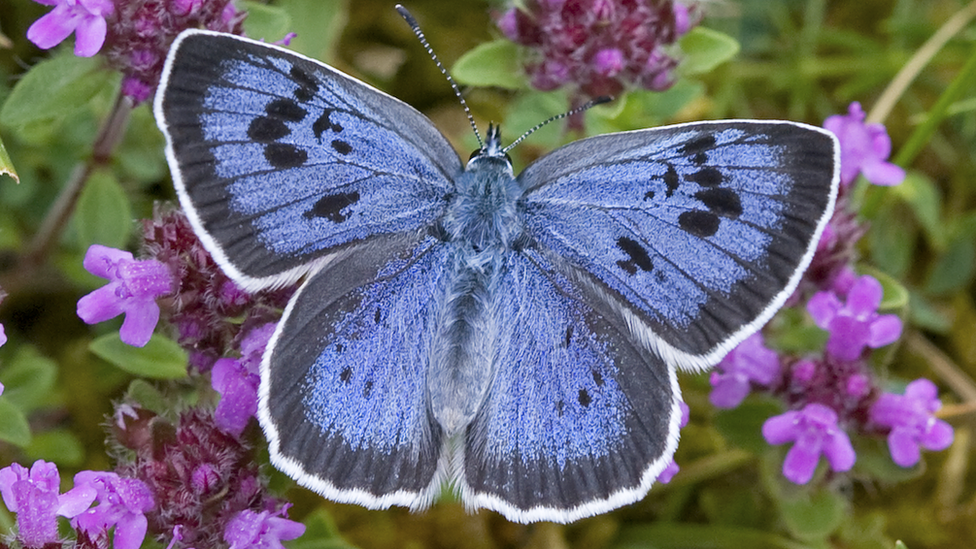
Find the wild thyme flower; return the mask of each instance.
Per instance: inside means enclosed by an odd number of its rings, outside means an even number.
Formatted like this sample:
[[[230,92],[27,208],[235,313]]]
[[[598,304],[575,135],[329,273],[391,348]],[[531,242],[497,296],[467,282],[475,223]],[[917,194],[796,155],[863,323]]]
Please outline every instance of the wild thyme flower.
[[[161,303],[163,310],[178,334],[178,341],[190,354],[190,365],[201,372],[209,371],[217,359],[226,356],[238,348],[241,336],[254,328],[277,320],[294,288],[258,292],[253,294],[245,292],[226,276],[199,241],[184,213],[178,210],[157,208],[152,219],[144,220],[143,231],[145,254],[169,266],[179,279],[175,295]]]
[[[709,378],[713,388],[709,398],[712,404],[720,408],[736,408],[749,393],[753,383],[762,386],[768,386],[773,383],[780,371],[779,358],[776,352],[766,348],[761,333],[757,333],[745,340],[723,358]]]
[[[525,67],[533,87],[546,91],[571,83],[581,95],[593,98],[620,93],[626,87],[633,86],[659,91],[669,88],[674,82],[673,69],[679,64],[673,45],[682,32],[687,32],[695,23],[695,16],[684,6],[670,0],[537,0],[520,7],[510,8],[498,17],[497,26],[507,38],[529,49]]]
[[[153,509],[155,504],[148,487],[140,480],[120,477],[116,473],[100,471],[80,471],[75,477],[75,486],[89,486],[96,491],[99,505],[76,516],[72,521],[72,525],[77,529],[86,533],[89,539],[107,538],[109,529],[115,527],[112,548],[117,549],[138,549],[144,540],[147,530],[147,521],[145,513]]]
[[[890,344],[900,338],[902,327],[901,320],[895,315],[879,315],[876,311],[881,302],[883,290],[880,283],[872,277],[865,275],[856,280],[847,295],[846,303],[842,303],[835,293],[829,291],[816,293],[807,304],[807,309],[818,326],[830,332],[826,351],[842,360],[855,360],[859,358],[866,347],[877,348]]]
[[[775,445],[794,442],[786,457],[783,467],[783,473],[786,478],[797,484],[805,484],[810,481],[822,454],[826,457],[830,466],[834,471],[841,472],[849,470],[857,458],[847,434],[838,425],[836,411],[819,403],[809,403],[801,410],[791,410],[781,415],[770,418],[763,424],[762,433],[768,443]]]
[[[272,513],[267,511],[257,512],[245,510],[234,516],[228,523],[223,536],[224,540],[230,545],[230,549],[285,549],[281,542],[298,538],[305,532],[305,525],[280,516],[285,512]]]
[[[126,314],[120,333],[121,340],[130,345],[143,346],[148,342],[159,319],[160,311],[155,299],[173,292],[173,278],[167,266],[155,260],[135,260],[131,253],[99,245],[91,245],[83,261],[84,268],[94,275],[110,280],[108,284],[81,298],[77,305],[77,314],[86,323],[93,324]]]
[[[903,395],[887,393],[882,394],[870,409],[870,419],[878,425],[890,429],[887,439],[893,461],[903,467],[911,467],[920,460],[920,447],[935,451],[943,450],[951,445],[954,435],[953,428],[947,423],[932,414],[941,408],[941,403],[937,397],[937,389],[934,383],[923,377],[908,384]]]
[[[96,497],[96,489],[86,485],[78,485],[64,494],[60,494],[60,478],[56,465],[39,459],[28,469],[15,462],[0,470],[0,493],[8,510],[17,514],[17,538],[25,548],[40,548],[48,544],[59,544],[60,540],[57,530],[57,516],[74,517],[89,507]]]
[[[99,52],[105,40],[107,27],[106,18],[114,12],[113,0],[34,0],[39,3],[55,7],[52,11],[35,21],[28,30],[27,38],[43,49],[49,49],[60,43],[74,32],[76,36],[74,54],[81,57],[90,57]]]
[[[143,409],[134,409],[118,416],[123,426],[113,428],[113,434],[122,445],[132,450],[134,455],[121,454],[116,472],[122,477],[138,479],[144,483],[156,504],[155,508],[145,513],[149,533],[154,536],[169,536],[178,526],[185,547],[219,547],[229,521],[241,511],[273,511],[282,507],[283,503],[267,494],[252,448],[239,439],[218,428],[211,414],[198,410],[183,412],[175,425]]]
[[[841,183],[845,186],[850,185],[860,172],[872,184],[889,186],[900,184],[906,175],[903,169],[886,161],[891,153],[891,141],[884,126],[878,123],[864,124],[865,114],[859,102],[852,102],[847,115],[834,115],[827,118],[824,123],[824,127],[836,135],[841,145]]]
[[[179,32],[191,28],[201,28],[237,34],[243,34],[242,24],[245,14],[236,10],[231,0],[115,0],[115,9],[107,18],[107,33],[103,52],[110,65],[123,73],[122,92],[138,104],[150,98],[158,84],[166,54],[173,40]]]
[[[214,419],[219,428],[238,437],[257,410],[257,393],[259,381],[259,368],[264,350],[276,326],[276,323],[270,323],[250,331],[241,342],[241,359],[222,358],[216,362],[211,372],[213,388],[222,395],[214,414]]]

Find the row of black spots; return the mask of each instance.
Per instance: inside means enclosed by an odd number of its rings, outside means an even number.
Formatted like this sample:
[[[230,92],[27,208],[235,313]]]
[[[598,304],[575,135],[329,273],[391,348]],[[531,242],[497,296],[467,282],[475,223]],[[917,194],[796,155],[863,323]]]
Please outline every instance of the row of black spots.
[[[346,367],[339,373],[339,378],[342,383],[346,385],[351,385],[352,371],[350,367]],[[363,392],[362,394],[364,398],[368,398],[371,394],[372,390],[374,384],[372,380],[367,380],[363,386]]]
[[[698,166],[704,165],[707,161],[707,151],[715,147],[716,143],[716,139],[713,133],[702,133],[702,134],[690,140],[680,147],[678,151],[679,155],[684,158],[690,158],[692,163]]]
[[[584,387],[578,390],[577,401],[582,407],[587,408],[591,404],[593,399],[589,392]],[[562,417],[565,409],[565,402],[561,399],[556,402],[556,411],[558,417]],[[602,376],[600,379],[599,385],[603,385]],[[594,372],[595,378],[600,374]]]
[[[337,133],[341,132],[343,129],[342,125],[332,120],[332,114],[337,111],[334,109],[326,108],[315,122],[313,123],[312,128],[313,132],[317,139],[321,140],[322,134],[326,131],[331,131]]]
[[[343,222],[349,218],[348,208],[358,203],[360,199],[360,195],[358,191],[352,191],[347,193],[340,193],[324,196],[317,201],[303,216],[308,219],[315,218],[325,218],[334,223],[339,223]]]
[[[619,260],[616,262],[617,266],[630,275],[635,275],[638,271],[651,272],[653,269],[653,264],[650,256],[645,248],[637,241],[627,237],[619,237],[617,240],[617,247],[628,256],[629,260]]]
[[[679,215],[678,222],[682,229],[700,238],[712,237],[719,229],[721,222],[721,218],[732,219],[737,219],[743,212],[740,196],[734,190],[723,188],[704,188],[695,193],[694,197],[705,205],[708,210],[690,210]]]
[[[291,130],[286,123],[291,122],[301,122],[307,115],[307,111],[292,100],[287,98],[279,98],[269,103],[265,108],[265,114],[252,120],[247,131],[248,138],[259,143],[273,143],[291,134]]]

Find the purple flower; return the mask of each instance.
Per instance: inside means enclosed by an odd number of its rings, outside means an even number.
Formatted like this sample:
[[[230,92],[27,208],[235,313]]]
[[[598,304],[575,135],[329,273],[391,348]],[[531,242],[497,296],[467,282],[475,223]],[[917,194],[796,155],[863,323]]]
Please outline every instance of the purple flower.
[[[657,481],[665,484],[669,483],[680,470],[680,468],[676,461],[673,458],[670,463],[665,468],[657,477]],[[682,413],[680,424],[681,429],[686,426],[689,420],[690,410],[689,406],[684,402],[678,403]]]
[[[77,486],[64,494],[60,494],[60,478],[56,465],[39,459],[29,470],[19,464],[14,463],[0,471],[0,492],[7,508],[17,514],[18,538],[25,547],[32,548],[42,547],[46,544],[59,542],[57,530],[57,516],[74,517],[88,508],[96,496],[96,491],[88,486]]]
[[[122,478],[113,472],[83,471],[75,475],[75,486],[88,486],[96,492],[99,505],[76,516],[71,522],[74,527],[85,532],[89,536],[105,536],[110,528],[115,527],[113,546],[116,549],[138,549],[144,540],[147,529],[147,520],[145,513],[153,509],[156,504],[149,489],[140,479]]]
[[[783,474],[789,480],[797,484],[805,484],[812,478],[821,454],[825,455],[831,468],[837,472],[847,471],[853,466],[856,456],[848,436],[837,424],[837,413],[832,409],[819,403],[809,403],[801,411],[794,410],[769,418],[762,427],[762,433],[767,442],[774,445],[790,442],[794,442],[793,447],[788,451],[783,467]]]
[[[241,343],[241,360],[226,358],[219,359],[214,365],[212,371],[212,387],[222,395],[213,417],[217,426],[228,433],[239,436],[257,410],[257,391],[259,383],[259,367],[264,350],[276,326],[276,323],[268,323],[249,332]]]
[[[27,33],[27,38],[42,49],[49,49],[66,39],[73,31],[76,35],[75,54],[81,57],[91,57],[100,50],[105,40],[107,27],[106,17],[114,12],[112,0],[34,0],[41,4],[55,6],[53,10],[32,24]]]
[[[6,336],[4,327],[1,323],[0,326],[0,346],[3,346],[7,341],[7,336]]]
[[[864,124],[865,114],[857,101],[849,105],[849,115],[834,115],[827,118],[824,123],[824,127],[836,135],[841,145],[841,182],[848,186],[857,176],[861,172],[868,181],[877,185],[896,185],[902,182],[905,176],[903,169],[886,161],[891,151],[891,141],[883,125],[876,123]]]
[[[903,396],[884,392],[869,410],[870,419],[878,425],[891,428],[888,438],[889,449],[894,462],[903,467],[911,467],[920,460],[920,446],[932,451],[940,451],[946,448],[952,443],[954,434],[953,429],[949,424],[932,415],[941,407],[941,402],[937,399],[937,387],[928,379],[920,378],[908,384]]]
[[[104,321],[124,313],[125,317],[120,333],[122,341],[133,346],[144,346],[149,340],[161,313],[155,298],[172,293],[174,283],[172,275],[166,265],[154,260],[135,261],[131,253],[99,245],[92,245],[87,252],[83,263],[86,270],[110,281],[107,285],[81,298],[77,305],[77,314],[85,323],[92,324]]]
[[[819,292],[810,298],[806,308],[818,326],[830,332],[826,348],[827,352],[842,360],[855,360],[860,357],[865,347],[878,348],[892,343],[900,337],[902,329],[901,319],[894,315],[878,315],[876,311],[881,302],[883,291],[881,284],[871,276],[865,275],[856,280],[847,295],[847,301],[844,305],[833,292]]]
[[[758,332],[743,341],[720,362],[709,378],[713,388],[709,398],[716,407],[729,409],[737,407],[748,394],[752,383],[764,386],[770,385],[775,379],[780,370],[779,356],[775,352],[765,347],[762,335]]]
[[[273,514],[267,511],[257,512],[245,509],[233,517],[228,523],[224,531],[224,540],[230,545],[230,549],[242,549],[246,548],[265,549],[284,549],[280,541],[296,539],[305,532],[305,525]]]
[[[697,23],[697,14],[671,0],[654,1],[612,0],[560,0],[528,2],[499,14],[497,24],[502,33],[510,40],[529,49],[526,67],[532,86],[544,90],[550,90],[567,83],[575,84],[576,102],[581,103],[580,96],[594,97],[617,94],[631,84],[654,90],[664,90],[674,82],[672,73],[678,62],[672,52],[676,39]]]

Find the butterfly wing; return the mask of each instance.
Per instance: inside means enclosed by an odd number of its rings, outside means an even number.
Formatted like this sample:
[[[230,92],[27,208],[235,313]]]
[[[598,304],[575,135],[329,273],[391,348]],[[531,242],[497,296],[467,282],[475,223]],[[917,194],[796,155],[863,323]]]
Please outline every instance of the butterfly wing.
[[[542,250],[527,249],[508,255],[495,294],[495,322],[498,332],[493,369],[494,375],[481,408],[466,431],[460,465],[460,489],[466,505],[494,509],[515,522],[545,521],[567,522],[619,507],[642,498],[672,457],[678,441],[680,392],[674,369],[644,347],[605,300],[596,295],[598,289],[577,285],[560,273],[563,260]]]
[[[155,103],[156,119],[167,140],[167,156],[181,202],[202,241],[224,270],[248,289],[287,284],[313,269],[335,250],[381,235],[426,227],[441,215],[461,165],[456,153],[428,119],[411,107],[328,66],[279,47],[230,35],[192,29],[178,36],[169,53]]]
[[[352,251],[342,252],[321,271],[312,275],[292,299],[276,329],[262,363],[258,414],[268,439],[272,462],[305,486],[333,500],[379,508],[399,505],[417,508],[426,506],[437,493],[444,468],[441,462],[443,432],[430,413],[427,394],[428,353],[437,311],[437,299],[445,285],[446,246],[430,237],[421,238],[402,234],[375,238]]]
[[[528,231],[538,244],[569,259],[565,265],[557,265],[563,275],[594,287],[618,309],[644,343],[672,363],[689,369],[711,366],[739,342],[761,327],[792,293],[812,256],[821,233],[832,212],[839,178],[839,149],[836,139],[824,129],[788,122],[725,121],[713,123],[697,123],[600,136],[573,142],[532,164],[518,178],[523,188]]]

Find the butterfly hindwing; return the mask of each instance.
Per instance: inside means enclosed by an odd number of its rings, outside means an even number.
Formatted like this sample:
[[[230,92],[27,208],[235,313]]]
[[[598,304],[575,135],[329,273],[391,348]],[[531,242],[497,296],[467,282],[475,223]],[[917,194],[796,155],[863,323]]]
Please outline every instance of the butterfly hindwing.
[[[563,275],[585,277],[621,308],[623,315],[646,344],[677,365],[694,369],[710,366],[769,319],[794,289],[815,248],[817,240],[831,214],[837,186],[838,151],[835,139],[825,130],[789,122],[727,121],[689,124],[599,136],[571,143],[530,165],[518,178],[525,192],[526,224],[535,241],[569,260]]]
[[[543,520],[566,522],[624,505],[643,497],[658,474],[669,462],[677,444],[680,394],[674,369],[644,347],[592,289],[578,286],[560,274],[553,264],[563,261],[535,250],[509,254],[496,289],[495,322],[499,331],[491,384],[478,413],[466,430],[461,467],[461,493],[466,505],[497,510],[519,522]]]
[[[313,274],[292,299],[272,339],[262,365],[259,411],[274,464],[304,485],[335,501],[357,503],[374,508],[402,505],[417,508],[429,504],[439,486],[444,432],[431,416],[427,402],[427,364],[439,296],[445,283],[446,247],[430,237],[396,235],[376,238],[356,249],[354,253],[342,253],[321,271]]]
[[[453,179],[462,168],[456,153],[428,119],[408,105],[316,61],[278,47],[230,35],[191,30],[179,35],[170,51],[156,100],[155,113],[168,142],[167,155],[181,201],[203,242],[224,269],[249,290],[293,282],[334,250],[383,234],[412,230],[432,224],[441,214]]]

